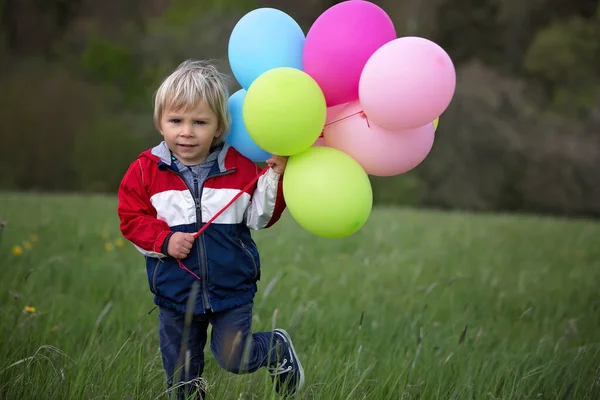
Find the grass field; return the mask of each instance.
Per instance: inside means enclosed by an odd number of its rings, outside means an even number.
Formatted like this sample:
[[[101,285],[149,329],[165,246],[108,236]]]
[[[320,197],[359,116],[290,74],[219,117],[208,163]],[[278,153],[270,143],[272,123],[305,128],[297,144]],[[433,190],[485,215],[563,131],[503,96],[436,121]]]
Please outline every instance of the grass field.
[[[302,399],[600,399],[600,223],[521,216],[492,216],[377,208],[362,231],[346,239],[330,240],[316,237],[301,229],[287,213],[279,225],[254,235],[262,254],[263,275],[256,300],[254,330],[283,327],[291,334],[308,377]],[[141,256],[120,237],[115,209],[117,198],[0,194],[0,219],[7,222],[0,239],[0,396],[4,399],[145,399],[166,398],[157,334],[157,311],[149,313],[153,306]],[[266,370],[249,375],[236,376],[220,369],[207,348],[206,377],[211,399],[277,399]]]

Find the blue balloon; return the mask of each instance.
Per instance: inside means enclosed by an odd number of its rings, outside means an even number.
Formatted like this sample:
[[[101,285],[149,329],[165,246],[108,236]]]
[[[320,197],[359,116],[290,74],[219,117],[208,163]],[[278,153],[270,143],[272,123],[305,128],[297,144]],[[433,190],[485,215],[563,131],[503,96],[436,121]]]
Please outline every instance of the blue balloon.
[[[274,8],[260,8],[252,11],[243,16],[234,27],[229,40],[228,49],[229,63],[233,73],[240,85],[247,90],[255,79],[263,73],[271,69],[281,67],[289,67],[303,70],[302,57],[305,40],[305,34],[297,22],[287,14]]]
[[[246,95],[246,90],[240,89],[229,97],[228,102],[228,106],[231,117],[231,126],[225,137],[226,142],[228,143],[244,156],[255,162],[263,162],[270,158],[271,154],[262,149],[253,141],[245,127],[242,111],[243,102]]]

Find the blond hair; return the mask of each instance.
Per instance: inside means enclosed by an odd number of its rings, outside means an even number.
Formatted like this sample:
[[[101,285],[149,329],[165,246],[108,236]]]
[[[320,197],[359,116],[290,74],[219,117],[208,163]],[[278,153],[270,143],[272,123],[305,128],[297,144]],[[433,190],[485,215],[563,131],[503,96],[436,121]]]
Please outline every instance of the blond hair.
[[[228,110],[228,97],[227,76],[219,72],[215,66],[205,61],[185,60],[161,83],[154,96],[154,124],[160,131],[160,120],[165,109],[188,110],[197,106],[203,101],[210,107],[217,117],[218,129],[221,134],[218,141],[222,140],[224,135],[229,129],[231,122]]]

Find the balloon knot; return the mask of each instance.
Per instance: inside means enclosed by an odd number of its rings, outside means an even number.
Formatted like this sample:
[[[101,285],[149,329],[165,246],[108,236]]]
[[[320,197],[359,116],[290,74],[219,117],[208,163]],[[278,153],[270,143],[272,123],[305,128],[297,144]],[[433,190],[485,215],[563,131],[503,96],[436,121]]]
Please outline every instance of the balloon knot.
[[[360,111],[359,114],[361,118],[366,120],[367,124],[367,125],[370,129],[370,124],[369,120],[367,116],[364,112],[365,111]]]

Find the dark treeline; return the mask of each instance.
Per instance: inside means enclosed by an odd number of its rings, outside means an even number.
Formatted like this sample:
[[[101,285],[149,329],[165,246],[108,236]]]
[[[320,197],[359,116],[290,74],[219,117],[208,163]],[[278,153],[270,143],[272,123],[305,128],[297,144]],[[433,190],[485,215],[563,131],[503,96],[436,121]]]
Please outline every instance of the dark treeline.
[[[385,0],[376,2],[393,18],[399,36],[418,35],[439,43],[454,60],[458,76],[457,92],[451,105],[441,118],[433,151],[417,169],[398,177],[372,178],[377,202],[459,209],[521,211],[593,216],[600,216],[600,4],[594,0]],[[209,0],[0,0],[0,190],[20,190],[114,192],[126,166],[140,151],[160,139],[151,122],[151,96],[162,76],[186,58],[218,58],[227,72],[227,42],[233,25],[250,9],[265,6],[277,7],[291,15],[307,30],[314,19],[336,1],[313,0],[225,1]],[[234,79],[231,90],[238,89]]]

